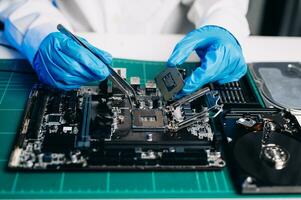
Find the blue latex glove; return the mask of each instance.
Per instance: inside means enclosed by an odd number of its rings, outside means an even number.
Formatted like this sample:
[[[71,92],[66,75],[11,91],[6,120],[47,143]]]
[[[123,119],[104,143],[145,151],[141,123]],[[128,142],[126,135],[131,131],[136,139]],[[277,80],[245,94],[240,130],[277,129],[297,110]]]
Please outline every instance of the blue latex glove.
[[[72,39],[59,32],[55,32],[48,35],[42,42],[33,60],[33,67],[37,73],[40,81],[49,85],[65,90],[75,89],[88,82],[100,80],[104,80],[109,75],[109,71],[105,64],[90,52],[86,49],[79,45]],[[81,38],[82,42],[88,46],[97,54],[102,57],[105,62],[109,64],[112,62],[112,56],[108,53],[94,47],[85,40]]]
[[[195,30],[186,35],[176,46],[171,55],[166,65],[170,67],[175,67],[184,63],[185,61],[193,51],[196,51],[201,60],[201,64],[190,76],[185,79],[185,84],[181,92],[176,96],[178,98],[196,91],[204,85],[211,82],[217,82],[221,84],[238,80],[247,72],[247,66],[244,59],[241,48],[239,44],[232,34],[231,34],[226,30],[217,26],[205,26]]]

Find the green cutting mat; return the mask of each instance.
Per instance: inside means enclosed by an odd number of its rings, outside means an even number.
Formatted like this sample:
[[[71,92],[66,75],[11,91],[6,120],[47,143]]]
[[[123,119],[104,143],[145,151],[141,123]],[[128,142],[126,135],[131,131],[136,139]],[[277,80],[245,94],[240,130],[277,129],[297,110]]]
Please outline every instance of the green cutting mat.
[[[13,142],[23,115],[23,111],[32,85],[37,82],[37,78],[26,62],[19,60],[0,60],[0,198],[22,198],[26,199],[41,198],[125,198],[188,197],[239,197],[235,192],[226,169],[222,171],[210,172],[107,172],[62,172],[58,173],[54,172],[41,173],[35,172],[9,172],[6,170],[7,162]],[[164,63],[156,62],[135,61],[116,59],[114,62],[114,67],[127,67],[127,77],[134,76],[141,76],[144,81],[152,79],[159,72],[165,67]],[[195,64],[187,64],[187,67],[193,66]]]

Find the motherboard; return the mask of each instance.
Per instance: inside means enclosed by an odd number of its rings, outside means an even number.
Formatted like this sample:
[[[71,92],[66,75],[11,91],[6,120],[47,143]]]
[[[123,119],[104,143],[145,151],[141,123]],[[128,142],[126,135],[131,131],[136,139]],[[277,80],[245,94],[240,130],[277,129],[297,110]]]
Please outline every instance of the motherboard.
[[[192,94],[179,99],[173,97],[182,88],[184,71],[173,69],[168,69],[156,76],[156,81],[150,79],[141,85],[140,77],[130,77],[130,85],[136,92],[135,97],[128,95],[121,86],[108,79],[92,86],[84,86],[79,89],[70,91],[62,91],[42,85],[35,85],[30,94],[23,122],[9,162],[9,168],[36,170],[57,170],[61,169],[88,170],[155,170],[222,169],[225,165],[221,151],[221,135],[214,125],[215,117],[223,110],[218,92],[205,87]],[[121,71],[116,71],[121,75]]]

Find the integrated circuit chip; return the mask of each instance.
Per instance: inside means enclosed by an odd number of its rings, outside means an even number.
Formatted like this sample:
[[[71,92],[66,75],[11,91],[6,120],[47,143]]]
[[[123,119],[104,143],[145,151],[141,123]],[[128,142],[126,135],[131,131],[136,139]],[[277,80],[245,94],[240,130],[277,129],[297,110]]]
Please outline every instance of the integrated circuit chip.
[[[176,68],[166,68],[165,70],[155,77],[155,80],[159,89],[163,96],[164,100],[169,100],[173,99],[176,94],[181,90],[184,85],[184,82],[180,73]]]

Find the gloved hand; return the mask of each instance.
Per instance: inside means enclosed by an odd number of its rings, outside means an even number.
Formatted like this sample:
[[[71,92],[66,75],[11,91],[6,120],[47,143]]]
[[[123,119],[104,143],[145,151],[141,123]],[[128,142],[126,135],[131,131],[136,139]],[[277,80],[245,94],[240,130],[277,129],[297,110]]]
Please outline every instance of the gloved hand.
[[[232,34],[231,34],[226,30],[217,26],[205,26],[195,30],[186,35],[176,46],[167,62],[167,67],[175,67],[184,63],[185,61],[193,51],[196,51],[201,60],[201,64],[190,76],[185,79],[185,84],[181,92],[176,96],[178,98],[196,91],[204,85],[211,82],[217,82],[221,84],[238,80],[247,72],[247,66],[244,59],[241,48],[239,44]]]
[[[94,55],[71,39],[59,32],[53,32],[46,37],[42,42],[33,60],[33,67],[37,73],[40,80],[42,82],[55,87],[66,90],[74,89],[79,87],[90,81],[103,80],[109,75],[109,71],[105,64],[97,58]],[[95,47],[82,38],[80,39],[97,54],[103,58],[106,63],[112,63],[112,57],[110,54]]]

